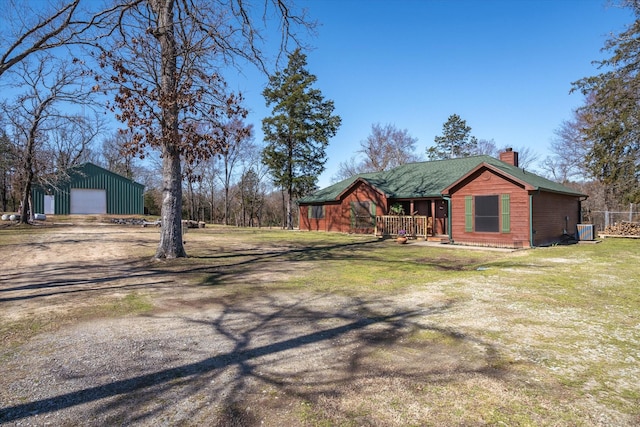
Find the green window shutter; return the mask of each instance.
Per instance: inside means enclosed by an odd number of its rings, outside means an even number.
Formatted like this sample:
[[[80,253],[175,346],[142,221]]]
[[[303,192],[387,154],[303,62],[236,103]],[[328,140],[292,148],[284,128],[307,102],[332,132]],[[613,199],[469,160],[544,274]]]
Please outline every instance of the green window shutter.
[[[510,233],[510,194],[503,194],[501,198],[501,203],[502,223],[502,227],[501,231],[504,233]]]
[[[307,214],[308,214],[307,216],[310,220],[312,217],[312,209],[313,211],[312,205],[307,205]]]
[[[376,206],[375,202],[371,201],[370,204],[371,220],[372,226],[375,226],[376,222]]]
[[[465,232],[473,232],[473,197],[471,196],[465,196]]]

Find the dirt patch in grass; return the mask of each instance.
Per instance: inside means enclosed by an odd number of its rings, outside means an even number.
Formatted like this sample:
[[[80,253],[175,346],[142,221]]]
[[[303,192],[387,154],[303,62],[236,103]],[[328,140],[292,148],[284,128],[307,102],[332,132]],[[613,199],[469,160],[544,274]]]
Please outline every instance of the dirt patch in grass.
[[[15,254],[27,247],[29,255],[8,257],[0,273],[0,422],[10,424],[97,425],[128,424],[274,426],[287,425],[332,426],[481,425],[635,425],[638,421],[638,384],[622,378],[637,378],[637,317],[619,324],[597,350],[585,349],[586,333],[606,333],[612,325],[594,323],[594,318],[579,305],[565,300],[560,308],[554,305],[558,293],[532,282],[530,289],[503,271],[512,268],[538,278],[532,266],[571,265],[571,253],[553,254],[548,261],[519,253],[470,254],[462,249],[405,248],[357,236],[208,229],[189,232],[185,238],[191,259],[152,262],[159,230],[131,227],[93,225],[59,228],[0,240],[0,250]],[[343,283],[357,276],[338,274],[341,269],[361,271],[376,292],[366,292],[366,283]],[[384,262],[382,278],[363,273]],[[561,346],[573,344],[570,358]],[[615,360],[606,364],[605,353]],[[392,262],[400,266],[393,275]]]

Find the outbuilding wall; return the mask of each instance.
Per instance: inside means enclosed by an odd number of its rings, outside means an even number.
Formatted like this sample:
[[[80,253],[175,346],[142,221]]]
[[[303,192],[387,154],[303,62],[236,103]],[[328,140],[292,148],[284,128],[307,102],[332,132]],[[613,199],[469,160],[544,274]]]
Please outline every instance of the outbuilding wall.
[[[87,163],[71,171],[70,176],[56,185],[48,188],[40,187],[33,187],[32,198],[34,213],[44,213],[44,195],[48,194],[54,196],[54,207],[56,215],[66,215],[71,213],[71,189],[95,189],[106,190],[106,214],[129,215],[144,215],[144,186],[127,178],[92,164]]]

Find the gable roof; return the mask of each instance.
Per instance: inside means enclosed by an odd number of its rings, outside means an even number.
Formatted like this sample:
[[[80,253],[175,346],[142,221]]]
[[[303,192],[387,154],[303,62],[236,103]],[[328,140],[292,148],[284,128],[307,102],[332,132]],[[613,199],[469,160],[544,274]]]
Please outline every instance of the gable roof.
[[[320,190],[299,200],[302,204],[330,202],[339,200],[341,195],[358,181],[363,181],[385,194],[388,198],[399,199],[440,197],[448,192],[453,186],[472,173],[484,167],[522,183],[527,189],[547,191],[578,196],[586,196],[567,187],[489,156],[484,155],[461,158],[412,163],[405,164],[388,171],[359,174]]]
[[[67,171],[71,180],[83,180],[96,175],[107,175],[117,180],[126,182],[132,185],[144,188],[144,185],[133,180],[125,176],[102,167],[89,162],[88,162],[72,167]]]

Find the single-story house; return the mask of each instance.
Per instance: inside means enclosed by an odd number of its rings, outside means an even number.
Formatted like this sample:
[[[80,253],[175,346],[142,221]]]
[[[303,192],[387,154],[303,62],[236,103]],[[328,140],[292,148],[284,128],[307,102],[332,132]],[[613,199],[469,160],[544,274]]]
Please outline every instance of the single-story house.
[[[86,163],[70,169],[64,178],[51,185],[45,186],[35,186],[32,191],[32,201],[34,213],[41,213],[55,215],[78,214],[99,214],[140,215],[144,214],[144,185],[91,163]]]
[[[444,240],[461,244],[508,247],[532,247],[558,242],[568,235],[575,235],[581,216],[581,203],[587,196],[567,187],[518,167],[518,152],[508,149],[500,154],[500,160],[486,155],[406,164],[388,171],[360,174],[327,187],[299,200],[300,230],[396,235],[402,230],[408,234],[432,240]]]

